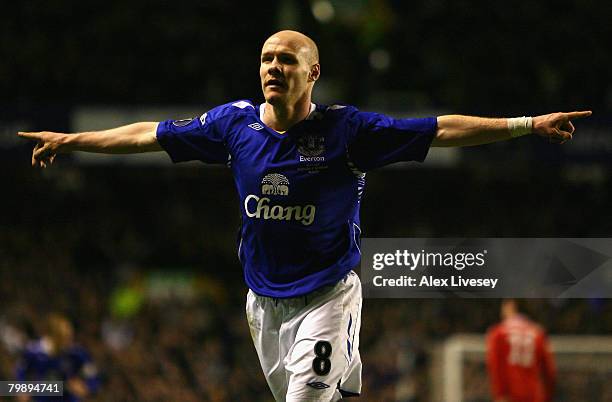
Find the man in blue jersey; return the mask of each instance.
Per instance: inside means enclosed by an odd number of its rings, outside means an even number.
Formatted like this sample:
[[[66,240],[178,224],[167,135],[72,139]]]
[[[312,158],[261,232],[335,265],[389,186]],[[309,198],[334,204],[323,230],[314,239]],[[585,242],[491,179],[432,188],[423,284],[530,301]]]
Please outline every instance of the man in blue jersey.
[[[237,100],[210,110],[198,118],[134,124],[104,131],[69,134],[46,132],[19,134],[37,141],[31,163],[44,168],[53,162],[56,154],[75,150],[108,153],[126,153],[166,151],[174,162],[193,160],[228,165],[232,170],[240,200],[242,221],[238,250],[249,292],[247,299],[247,318],[262,369],[277,401],[334,401],[346,396],[358,396],[361,391],[361,362],[358,348],[361,317],[361,284],[352,269],[358,265],[360,258],[360,240],[359,206],[367,171],[399,161],[424,161],[430,146],[466,146],[490,143],[533,133],[561,143],[571,139],[574,131],[571,119],[589,116],[591,112],[556,113],[534,117],[490,118],[450,115],[418,119],[395,119],[376,113],[362,112],[349,105],[320,105],[311,102],[312,89],[321,72],[316,44],[305,35],[292,31],[280,31],[266,40],[261,53],[260,76],[265,103],[258,105],[248,100]]]
[[[20,381],[64,381],[64,392],[62,397],[37,396],[30,398],[35,401],[54,401],[59,400],[64,401],[77,402],[94,393],[99,388],[99,377],[95,366],[89,354],[85,349],[74,342],[74,331],[72,325],[64,316],[57,314],[51,314],[47,317],[43,336],[39,339],[28,344],[24,349],[16,371],[16,379]],[[28,396],[21,395],[20,400],[31,400]]]

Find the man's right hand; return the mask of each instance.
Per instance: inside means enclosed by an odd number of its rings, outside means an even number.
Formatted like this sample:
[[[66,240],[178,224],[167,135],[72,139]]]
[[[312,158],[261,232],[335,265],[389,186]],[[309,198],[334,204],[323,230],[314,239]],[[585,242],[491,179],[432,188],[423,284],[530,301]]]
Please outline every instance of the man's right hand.
[[[19,132],[18,135],[23,138],[33,139],[37,141],[32,154],[32,166],[45,168],[49,165],[52,164],[57,154],[63,152],[67,152],[67,140],[69,134],[44,131],[42,132]]]
[[[161,151],[163,150],[157,139],[156,134],[158,122],[141,122],[106,130],[69,134],[45,131],[41,132],[18,132],[20,137],[38,141],[32,153],[32,166],[45,168],[53,162],[57,154],[74,151],[79,151],[110,154],[126,154]]]

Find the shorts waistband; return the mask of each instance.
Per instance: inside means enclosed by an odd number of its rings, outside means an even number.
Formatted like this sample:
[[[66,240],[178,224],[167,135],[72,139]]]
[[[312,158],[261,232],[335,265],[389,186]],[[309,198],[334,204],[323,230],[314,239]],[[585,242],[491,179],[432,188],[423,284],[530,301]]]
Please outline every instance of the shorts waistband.
[[[256,298],[260,300],[265,300],[273,302],[277,306],[279,302],[283,302],[291,304],[298,302],[302,302],[306,304],[313,299],[318,296],[326,293],[332,290],[341,283],[346,283],[350,275],[357,275],[354,270],[350,270],[344,277],[334,284],[330,285],[326,285],[316,289],[313,291],[304,295],[292,297],[284,298],[279,298],[261,295],[251,290],[251,291]]]

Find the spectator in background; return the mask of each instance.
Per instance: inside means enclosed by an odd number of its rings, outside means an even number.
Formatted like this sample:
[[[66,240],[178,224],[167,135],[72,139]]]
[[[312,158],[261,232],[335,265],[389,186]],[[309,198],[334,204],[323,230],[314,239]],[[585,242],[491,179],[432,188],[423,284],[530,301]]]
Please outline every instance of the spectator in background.
[[[494,402],[548,402],[552,400],[556,373],[553,359],[544,330],[539,326],[520,313],[518,302],[512,299],[501,301],[501,322],[490,329],[487,338],[487,365],[493,396]]]
[[[27,345],[18,364],[16,376],[18,381],[64,381],[63,397],[33,397],[34,402],[39,400],[45,402],[57,400],[76,402],[94,393],[98,388],[99,380],[95,366],[86,350],[74,342],[74,332],[73,327],[69,320],[60,314],[53,313],[48,316],[45,325],[43,336],[38,340],[34,341]],[[20,400],[31,400],[26,396]]]

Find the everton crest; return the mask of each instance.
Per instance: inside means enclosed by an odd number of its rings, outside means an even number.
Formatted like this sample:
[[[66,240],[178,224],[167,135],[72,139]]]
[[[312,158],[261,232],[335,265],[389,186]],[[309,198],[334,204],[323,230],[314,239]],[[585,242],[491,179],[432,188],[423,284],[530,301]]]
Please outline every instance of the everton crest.
[[[325,147],[324,143],[325,137],[311,134],[307,134],[298,138],[297,141],[298,152],[305,157],[314,157],[321,156],[325,151]]]

